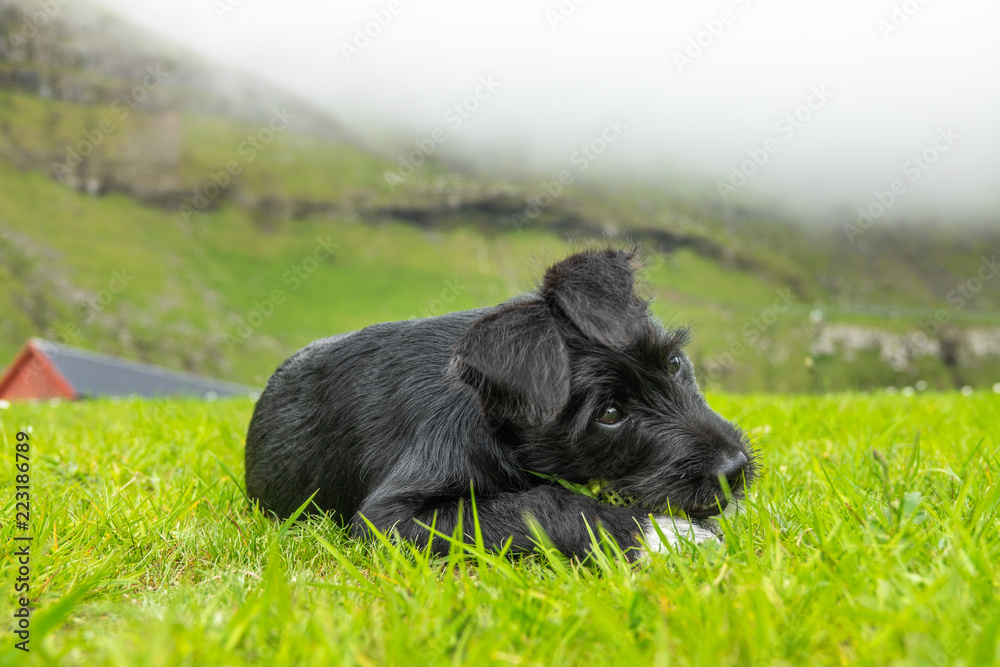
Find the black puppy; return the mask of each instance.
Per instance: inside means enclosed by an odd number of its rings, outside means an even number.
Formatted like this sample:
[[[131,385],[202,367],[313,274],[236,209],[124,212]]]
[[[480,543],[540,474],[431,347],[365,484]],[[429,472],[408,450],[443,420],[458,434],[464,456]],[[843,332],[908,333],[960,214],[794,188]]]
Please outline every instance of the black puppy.
[[[382,532],[393,529],[404,538],[426,545],[430,526],[451,535],[465,499],[464,532],[469,540],[473,531],[469,501],[472,492],[485,544],[497,548],[511,537],[513,552],[531,551],[535,545],[525,517],[533,517],[558,549],[569,555],[584,555],[592,548],[588,528],[603,527],[623,548],[637,547],[640,531],[653,550],[662,545],[649,517],[669,505],[684,510],[693,521],[669,516],[653,516],[671,543],[679,534],[698,541],[714,537],[713,531],[697,521],[717,513],[728,504],[722,481],[739,497],[754,472],[743,432],[709,408],[695,381],[692,365],[683,352],[687,330],[666,331],[634,290],[635,259],[630,251],[594,250],[573,255],[550,268],[537,292],[515,298],[495,307],[453,313],[438,317],[380,324],[311,343],[283,363],[273,375],[255,408],[246,440],[246,484],[249,497],[282,518],[292,513],[315,491],[314,504],[365,531],[363,516]],[[550,481],[554,477],[578,483],[601,479],[621,494],[638,500],[634,508],[604,504]],[[433,547],[447,552],[447,541],[436,539]]]

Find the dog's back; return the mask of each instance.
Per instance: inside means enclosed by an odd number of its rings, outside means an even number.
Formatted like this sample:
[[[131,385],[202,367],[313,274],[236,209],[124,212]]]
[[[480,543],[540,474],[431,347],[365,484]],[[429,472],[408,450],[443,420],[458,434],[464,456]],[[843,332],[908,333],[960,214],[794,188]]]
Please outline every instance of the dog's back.
[[[477,414],[474,395],[446,377],[452,346],[470,324],[490,310],[480,309],[447,314],[439,317],[377,324],[358,331],[319,340],[298,351],[278,368],[269,381],[256,406],[248,430],[245,455],[247,492],[250,498],[282,518],[291,514],[315,491],[314,501],[322,510],[334,510],[345,521],[350,519],[366,496],[403,457],[419,455],[422,442],[455,437],[456,416]],[[386,420],[387,410],[395,418]]]

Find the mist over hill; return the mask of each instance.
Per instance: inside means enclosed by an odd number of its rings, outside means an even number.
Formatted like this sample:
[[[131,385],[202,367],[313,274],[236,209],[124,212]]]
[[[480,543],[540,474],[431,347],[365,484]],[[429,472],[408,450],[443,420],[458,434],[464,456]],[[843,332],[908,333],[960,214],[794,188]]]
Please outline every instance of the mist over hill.
[[[520,176],[529,168],[543,177],[560,171],[579,147],[592,141],[608,118],[618,118],[629,127],[588,169],[603,178],[635,179],[675,196],[697,195],[726,206],[779,206],[804,221],[831,223],[853,218],[897,178],[906,186],[884,218],[984,222],[1000,213],[996,196],[1000,135],[993,119],[1000,115],[1000,91],[990,84],[1000,63],[1000,46],[994,36],[1000,6],[988,0],[948,3],[847,0],[835,3],[732,0],[709,3],[633,0],[611,3],[509,1],[496,5],[449,0],[414,3],[373,0],[345,3],[299,0],[282,3],[122,0],[101,0],[102,4],[198,52],[251,70],[300,94],[336,115],[372,143],[398,153],[437,127],[450,131],[438,152],[487,173]],[[470,114],[454,132],[445,117],[457,105],[469,105]],[[494,79],[497,89],[485,99],[473,99],[482,77]],[[947,151],[933,155],[940,131],[953,134]],[[924,160],[918,179],[903,165]]]

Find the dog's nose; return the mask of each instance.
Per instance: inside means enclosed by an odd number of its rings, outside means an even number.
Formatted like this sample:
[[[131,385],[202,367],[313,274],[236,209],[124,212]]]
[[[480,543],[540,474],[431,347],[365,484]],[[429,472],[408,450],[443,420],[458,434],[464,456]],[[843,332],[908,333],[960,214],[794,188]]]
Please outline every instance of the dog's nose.
[[[746,454],[739,451],[736,455],[728,457],[715,471],[716,478],[725,478],[729,486],[730,490],[736,490],[742,485],[744,472],[749,462]]]

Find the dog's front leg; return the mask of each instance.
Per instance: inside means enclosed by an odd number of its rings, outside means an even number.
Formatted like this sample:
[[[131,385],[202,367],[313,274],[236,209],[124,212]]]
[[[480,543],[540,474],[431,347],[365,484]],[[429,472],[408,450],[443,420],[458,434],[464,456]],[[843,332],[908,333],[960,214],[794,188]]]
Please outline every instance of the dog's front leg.
[[[624,549],[639,546],[638,537],[641,527],[633,513],[627,509],[600,504],[588,497],[555,486],[536,486],[525,490],[476,495],[474,506],[468,497],[431,497],[396,488],[392,493],[375,493],[368,498],[358,512],[380,530],[396,532],[399,536],[423,546],[427,545],[430,534],[426,526],[434,525],[436,532],[453,536],[461,515],[463,538],[468,543],[474,543],[477,521],[485,546],[497,551],[510,539],[512,553],[530,553],[538,542],[528,521],[536,522],[556,548],[566,555],[584,556],[592,549],[589,529],[596,534],[599,526],[612,535]],[[449,549],[449,542],[439,537],[433,540],[433,550],[444,555]],[[364,522],[356,520],[354,524],[364,526]]]
[[[476,498],[474,519],[471,502],[454,497],[445,499],[440,495],[430,498],[414,489],[372,494],[358,512],[380,531],[393,531],[403,538],[423,546],[427,545],[430,535],[426,526],[434,525],[437,531],[446,535],[454,534],[461,512],[464,538],[469,544],[474,541],[476,519],[486,547],[497,550],[510,539],[512,553],[527,553],[533,551],[537,543],[528,519],[537,523],[557,549],[569,556],[586,556],[592,549],[591,531],[596,534],[599,526],[619,543],[631,560],[641,555],[638,537],[641,533],[651,550],[660,550],[664,546],[647,515],[637,510],[599,503],[593,499],[556,486],[536,486],[523,491],[498,493]],[[669,521],[673,517],[658,517],[657,522],[669,543],[676,544],[682,536],[693,541],[715,539],[715,533],[687,520]],[[439,538],[433,541],[433,551],[447,554],[449,543]],[[358,516],[353,523],[364,531],[367,524]]]

